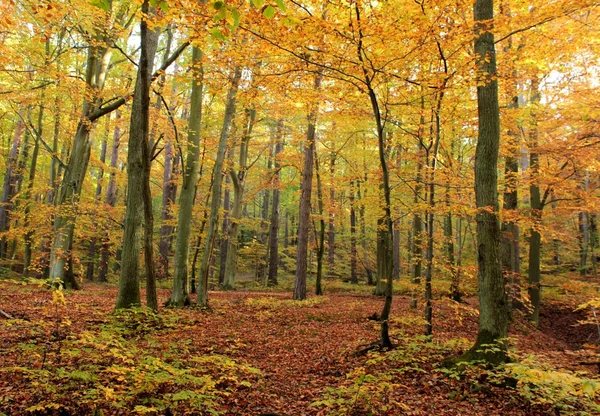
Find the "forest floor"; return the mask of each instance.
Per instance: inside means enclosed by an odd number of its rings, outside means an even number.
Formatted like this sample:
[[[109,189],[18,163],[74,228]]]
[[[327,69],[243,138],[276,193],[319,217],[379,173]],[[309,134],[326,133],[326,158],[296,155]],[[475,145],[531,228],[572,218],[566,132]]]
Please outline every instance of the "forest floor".
[[[479,367],[466,367],[460,370],[444,370],[440,364],[444,357],[459,353],[471,346],[477,331],[476,299],[469,298],[461,305],[441,297],[434,302],[434,334],[431,340],[420,335],[424,329],[421,308],[411,309],[409,296],[394,296],[391,326],[396,349],[385,352],[356,353],[379,337],[379,323],[368,318],[381,310],[383,300],[367,294],[336,293],[299,302],[291,300],[290,293],[260,292],[210,292],[210,309],[162,309],[158,317],[143,309],[113,314],[117,288],[108,285],[86,284],[83,291],[58,292],[39,286],[0,282],[0,415],[40,414],[75,415],[143,414],[314,415],[528,415],[564,414],[593,409],[598,386],[598,355],[592,344],[598,342],[598,327],[576,323],[586,317],[583,311],[574,311],[577,301],[566,297],[546,302],[538,329],[519,316],[510,327],[510,344],[515,350],[515,362],[498,373]],[[159,299],[166,302],[170,291],[160,289]]]

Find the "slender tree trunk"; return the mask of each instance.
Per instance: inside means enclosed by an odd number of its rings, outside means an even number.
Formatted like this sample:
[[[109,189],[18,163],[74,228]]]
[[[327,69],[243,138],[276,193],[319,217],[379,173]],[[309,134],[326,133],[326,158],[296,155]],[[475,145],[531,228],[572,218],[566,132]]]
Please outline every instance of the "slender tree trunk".
[[[320,219],[319,221],[320,225],[318,237],[318,241],[316,234],[316,226],[315,229],[315,239],[317,240],[317,265],[316,284],[315,293],[318,297],[323,295],[322,280],[323,261],[325,238],[325,231],[324,208],[322,184],[319,166],[319,162],[316,145],[314,149],[315,165],[315,169],[317,181],[317,194],[319,214]]]
[[[539,104],[539,81],[536,76],[532,81],[532,95],[531,104],[534,108],[531,115],[532,119],[529,133],[530,147],[530,168],[531,176],[530,193],[531,215],[533,226],[531,230],[529,253],[528,277],[529,289],[529,295],[532,307],[529,318],[536,326],[539,322],[540,304],[541,300],[540,287],[540,275],[541,236],[540,231],[542,219],[542,204],[539,183],[539,165],[538,142],[538,133],[535,107]]]
[[[120,127],[118,124],[121,117],[119,112],[116,112],[115,119],[115,126],[113,136],[113,142],[111,147],[110,166],[110,177],[107,189],[105,202],[106,201],[107,206],[114,207],[116,203],[117,191],[117,184],[116,180],[118,159],[119,159],[119,147],[121,135]],[[102,241],[98,274],[98,281],[103,282],[108,282],[108,270],[110,254],[110,246],[109,225],[106,220],[104,223],[104,235]]]
[[[279,242],[279,227],[280,205],[280,165],[278,160],[278,156],[283,150],[284,143],[283,136],[283,122],[280,120],[277,125],[277,130],[275,138],[275,147],[273,161],[275,171],[273,177],[273,192],[271,218],[269,237],[269,256],[268,277],[267,282],[269,286],[274,286],[278,285],[278,274],[279,256],[278,252]],[[287,239],[287,215],[286,217],[286,241]]]
[[[349,198],[350,206],[350,233],[351,253],[350,251],[351,259],[350,263],[351,265],[351,275],[350,280],[352,284],[358,284],[357,267],[357,254],[356,221],[355,194],[355,190],[354,181],[350,181],[350,194]]]
[[[310,209],[312,189],[312,183],[314,159],[314,152],[316,136],[316,124],[318,109],[319,108],[315,107],[310,110],[308,117],[308,124],[304,154],[304,165],[302,175],[301,192],[299,212],[297,258],[293,298],[296,300],[302,300],[306,299],[306,286],[307,264],[308,244],[310,217]],[[321,75],[317,73],[314,84],[314,90],[319,90],[321,82]]]
[[[104,172],[103,166],[106,160],[107,146],[107,139],[105,135],[101,145],[101,150],[100,159],[101,165],[98,170],[98,176],[95,194],[95,198],[97,205],[101,199],[102,191],[102,187]],[[96,253],[97,237],[94,235],[91,240],[88,252],[88,262],[86,272],[86,278],[88,281],[92,281],[94,276],[94,271],[96,259]],[[109,126],[108,122],[109,118],[107,118],[107,131]]]
[[[237,92],[241,76],[241,67],[236,67],[233,74],[232,83],[228,93],[225,111],[214,170],[212,195],[208,228],[202,260],[200,268],[197,301],[200,306],[204,307],[208,307],[208,282],[211,256],[217,227],[218,214],[221,198],[222,177],[224,157],[231,124],[235,114]]]
[[[230,175],[225,174],[225,183],[226,185],[224,191],[223,204],[223,208],[222,237],[220,243],[219,253],[220,257],[219,278],[219,286],[224,284],[228,245],[228,237],[231,223],[229,218],[231,209],[231,202],[229,185],[231,185],[231,180]],[[231,163],[233,153],[230,149],[228,158]]]
[[[192,214],[198,177],[200,154],[200,132],[202,124],[202,104],[203,86],[202,51],[197,47],[193,47],[191,65],[197,72],[193,72],[190,112],[188,123],[188,149],[183,174],[183,181],[179,201],[177,232],[175,245],[173,290],[168,304],[172,306],[182,306],[190,304],[190,285],[188,276],[189,246]]]
[[[519,151],[519,135],[517,130],[517,126],[511,123],[508,133],[509,142],[508,150],[509,154],[505,158],[505,168],[504,172],[505,180],[505,187],[503,197],[503,214],[504,218],[501,230],[502,235],[501,244],[502,266],[505,279],[509,287],[508,291],[510,298],[509,308],[518,307],[520,303],[520,268],[519,227],[516,219],[518,206],[518,173]],[[517,93],[516,78],[517,74],[514,72],[514,81],[509,83],[510,89],[511,101],[507,107],[511,110],[517,110],[519,106],[519,101]]]
[[[171,235],[173,228],[169,223],[172,217],[171,212],[171,207],[174,201],[171,199],[172,193],[172,188],[175,186],[173,182],[173,157],[174,149],[170,142],[166,142],[164,151],[163,190],[161,216],[161,224],[159,242],[159,257],[158,261],[159,267],[157,271],[159,278],[164,279],[168,278],[169,274],[169,250]]]
[[[232,208],[231,223],[228,239],[227,257],[225,267],[225,272],[223,286],[226,290],[231,290],[235,288],[235,279],[237,268],[238,238],[242,209],[242,201],[245,185],[245,181],[248,167],[247,165],[249,141],[251,136],[255,118],[255,110],[247,108],[244,132],[240,144],[239,165],[236,173],[232,168],[230,172],[234,189],[234,199]]]
[[[425,284],[425,310],[426,328],[425,335],[430,336],[432,333],[432,299],[433,295],[432,290],[433,261],[434,255],[434,218],[435,196],[435,176],[437,164],[438,151],[441,139],[441,132],[440,113],[444,92],[443,88],[438,92],[437,103],[434,113],[435,126],[434,124],[435,137],[433,139],[433,148],[429,157],[428,194],[429,198],[426,216],[427,222],[427,238]]]
[[[0,232],[4,233],[9,230],[10,224],[10,213],[12,206],[12,199],[16,193],[17,171],[18,166],[19,152],[24,130],[24,124],[20,117],[15,124],[15,130],[9,158],[5,175],[3,189],[0,206]],[[0,258],[7,258],[8,250],[8,242],[6,236],[3,235],[0,244]]]
[[[330,157],[330,177],[329,206],[328,238],[328,274],[330,278],[335,278],[336,273],[335,270],[335,209],[336,211],[335,202],[335,171],[336,153],[332,151]]]
[[[362,260],[365,271],[367,275],[367,284],[371,286],[375,284],[373,278],[367,247],[367,236],[366,225],[364,196],[361,190],[361,181],[358,181],[357,192],[357,197],[359,201],[359,218],[361,233]],[[365,183],[367,178],[366,175],[366,170],[365,173]],[[364,192],[366,195],[366,190]]]
[[[32,204],[34,203],[33,190],[36,173],[40,141],[42,139],[43,127],[43,119],[44,109],[43,104],[44,98],[44,94],[42,94],[42,103],[39,107],[37,126],[35,133],[34,147],[32,154],[28,182],[27,186],[26,205],[24,214],[24,228],[27,230],[24,237],[24,267],[23,272],[25,277],[29,275],[29,270],[32,260],[32,242],[34,231],[29,229],[31,210]],[[47,41],[47,51],[49,47],[49,43]]]
[[[141,29],[141,52],[131,113],[127,171],[128,180],[127,207],[125,217],[123,240],[121,273],[119,281],[119,293],[116,305],[116,309],[127,308],[140,304],[139,271],[139,261],[141,245],[141,232],[144,227],[144,233],[146,276],[147,281],[154,281],[154,276],[148,274],[152,271],[152,228],[152,206],[149,200],[150,147],[148,142],[149,134],[149,114],[150,84],[154,57],[156,52],[160,29],[150,30],[146,20],[149,16],[149,0],[145,0],[142,5],[143,18],[140,25]],[[157,309],[155,289],[153,294],[147,293],[148,308]],[[147,292],[151,291],[153,287],[147,287]],[[147,223],[142,227],[144,219]]]

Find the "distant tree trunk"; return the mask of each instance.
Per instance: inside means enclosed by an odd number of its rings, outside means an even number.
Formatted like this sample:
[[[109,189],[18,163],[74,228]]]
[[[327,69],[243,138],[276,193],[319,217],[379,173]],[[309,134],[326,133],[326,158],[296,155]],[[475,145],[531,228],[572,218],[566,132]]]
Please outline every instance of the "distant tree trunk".
[[[302,300],[306,299],[306,286],[307,264],[308,244],[310,217],[310,210],[312,187],[312,183],[314,159],[314,152],[316,136],[316,124],[318,109],[315,105],[310,111],[308,117],[308,125],[304,150],[304,165],[302,175],[301,192],[299,212],[297,258],[293,299],[298,300]],[[319,90],[321,82],[321,74],[317,74],[314,83],[314,90]]]
[[[288,221],[289,214],[287,210],[286,210],[284,218],[284,248],[287,249],[289,244],[289,219]]]
[[[119,112],[116,112],[115,121],[115,126],[113,136],[113,141],[111,151],[110,164],[111,172],[105,200],[110,207],[114,207],[116,203],[117,191],[116,174],[117,176],[117,166],[119,155],[119,147],[121,135],[121,131],[118,122],[121,117]],[[103,282],[108,282],[108,270],[110,254],[110,238],[108,234],[108,225],[105,220],[104,230],[104,234],[102,242],[98,275],[98,281]]]
[[[232,167],[230,173],[234,189],[234,199],[232,209],[231,224],[227,241],[228,241],[227,256],[225,267],[225,273],[223,285],[225,289],[231,290],[235,288],[235,279],[237,268],[238,238],[242,209],[242,200],[245,186],[245,182],[247,171],[248,148],[255,119],[255,110],[251,109],[245,110],[246,116],[244,131],[240,144],[239,165],[236,173]]]
[[[171,220],[171,206],[175,200],[171,196],[171,190],[174,185],[172,181],[173,169],[173,147],[170,142],[165,140],[164,151],[163,182],[163,189],[161,213],[161,225],[159,237],[158,251],[159,257],[157,263],[156,275],[158,279],[165,279],[169,277],[169,248],[171,239],[172,227],[168,222]],[[166,63],[170,56],[173,37],[173,31],[170,23],[166,29],[166,46],[163,53],[162,66]],[[162,138],[157,136],[158,123],[154,122],[150,132],[150,142],[154,143]],[[162,93],[166,80],[166,76],[164,72],[159,76],[157,89]],[[154,105],[154,110],[159,111],[163,104],[160,96],[157,96]],[[178,140],[177,136],[174,140]],[[176,92],[175,87],[173,92]]]
[[[350,236],[351,250],[350,254],[351,256],[351,275],[350,280],[352,284],[358,284],[357,267],[357,253],[356,222],[356,218],[354,181],[350,181],[350,194],[349,198],[350,206],[350,230],[351,238]]]
[[[269,221],[270,193],[266,188],[263,192],[263,202],[261,212],[261,220],[260,231],[258,235],[258,239],[262,246],[266,248],[264,257],[257,263],[256,274],[256,279],[266,285],[267,269],[269,258],[269,248],[268,244],[269,228]],[[271,172],[273,160],[273,147],[269,146],[269,153],[267,161],[267,171]]]
[[[222,235],[220,243],[219,256],[220,254],[219,281],[219,286],[224,284],[228,245],[228,236],[230,228],[230,220],[231,202],[229,185],[231,184],[231,180],[230,175],[225,174],[225,182],[226,186],[224,190],[223,205],[223,210]],[[228,153],[229,157],[228,158],[231,162],[233,153],[230,149]]]
[[[40,141],[42,139],[44,106],[43,108],[44,94],[42,94],[42,103],[39,107],[37,126],[35,133],[34,146],[32,154],[27,187],[26,204],[24,215],[24,228],[27,230],[24,237],[24,267],[23,272],[25,277],[29,275],[29,270],[32,260],[32,248],[33,230],[29,230],[30,217],[31,213],[31,207],[34,201],[33,190],[36,173]],[[47,51],[49,51],[49,41],[46,42]]]
[[[141,52],[131,113],[127,171],[128,181],[127,204],[124,226],[121,273],[119,281],[119,293],[116,305],[116,309],[127,308],[140,304],[140,292],[138,275],[142,227],[144,232],[146,279],[151,284],[155,277],[151,275],[152,269],[152,207],[149,192],[150,155],[149,134],[149,114],[150,84],[154,58],[158,42],[160,27],[150,31],[146,20],[149,16],[149,0],[144,0],[142,7],[143,18],[140,23],[141,31]],[[147,286],[147,295],[148,307],[157,310],[155,287],[153,293],[149,293],[153,288]],[[145,220],[143,228],[141,224]]]
[[[478,76],[477,89],[479,127],[475,163],[475,194],[478,211],[476,217],[477,224],[479,295],[480,308],[479,321],[479,329],[475,345],[460,360],[482,359],[492,364],[506,361],[508,323],[507,306],[500,257],[500,231],[498,215],[497,167],[500,136],[500,123],[498,97],[498,85],[496,75],[496,62],[493,29],[489,26],[493,19],[493,0],[476,0],[474,6],[476,67]],[[491,344],[498,348],[486,348],[482,350],[482,346]]]
[[[531,176],[530,193],[531,215],[533,226],[531,230],[529,253],[528,277],[529,289],[529,295],[532,306],[529,317],[530,320],[537,325],[539,322],[540,304],[541,300],[540,291],[540,269],[541,237],[540,230],[542,219],[542,207],[543,209],[539,184],[539,165],[538,142],[538,133],[535,107],[539,104],[540,95],[539,90],[539,81],[536,76],[532,81],[532,95],[531,104],[534,108],[531,115],[532,119],[529,133],[530,147],[530,168]]]
[[[581,276],[587,276],[587,262],[589,242],[589,230],[587,218],[588,217],[587,212],[581,211],[578,215],[579,242],[580,250],[580,264],[579,262],[580,272]]]
[[[426,216],[427,237],[425,285],[425,310],[426,328],[425,335],[429,337],[432,333],[432,300],[433,296],[432,289],[433,262],[434,254],[434,218],[435,196],[435,175],[436,171],[438,154],[441,138],[441,132],[440,113],[444,94],[445,80],[437,95],[437,102],[434,111],[434,121],[432,143],[433,147],[428,158],[429,169],[428,182],[428,194],[429,198]]]
[[[334,278],[336,274],[335,269],[335,188],[334,184],[335,172],[336,153],[332,151],[330,157],[330,176],[329,205],[328,239],[328,274],[330,278]]]
[[[221,200],[221,190],[224,158],[230,129],[235,113],[237,92],[242,72],[241,67],[236,66],[234,70],[232,81],[227,98],[226,105],[214,169],[212,196],[208,224],[208,228],[202,260],[200,268],[197,298],[197,303],[203,307],[208,307],[208,282],[211,256],[216,232],[218,216],[218,212]]]
[[[274,160],[273,190],[272,207],[270,228],[269,237],[269,256],[268,277],[267,281],[269,286],[274,286],[278,285],[278,273],[279,257],[278,253],[279,239],[279,228],[280,194],[280,165],[278,159],[278,155],[282,152],[284,144],[283,137],[283,122],[280,120],[277,125],[275,141]],[[286,241],[287,239],[287,220],[286,222]]]
[[[385,296],[386,290],[386,276],[391,276],[393,269],[392,265],[393,259],[393,244],[391,240],[393,237],[389,236],[385,224],[385,218],[378,218],[377,223],[377,275],[375,293],[376,296]]]
[[[10,214],[12,206],[12,200],[16,193],[17,173],[19,154],[19,150],[23,136],[24,126],[23,122],[20,117],[16,123],[12,144],[6,171],[4,178],[4,182],[0,206],[0,232],[4,233],[9,230],[10,224]],[[0,244],[0,258],[7,258],[8,250],[8,242],[6,236],[3,235]]]
[[[164,150],[163,189],[161,215],[161,224],[159,242],[159,254],[157,276],[161,279],[166,279],[169,275],[169,250],[171,235],[173,228],[169,223],[172,217],[171,212],[171,207],[174,201],[172,198],[173,194],[172,190],[175,185],[173,182],[173,159],[174,149],[171,143],[166,142]]]
[[[95,198],[97,205],[101,199],[104,170],[103,166],[106,160],[107,146],[107,137],[105,136],[101,144],[101,150],[100,159],[101,165],[98,170],[98,176],[95,194]],[[86,278],[88,281],[92,281],[94,276],[94,271],[96,259],[96,252],[97,238],[94,234],[90,242],[88,253],[88,262],[86,272]],[[110,124],[108,122],[109,118],[107,118],[107,131]]]
[[[370,261],[367,248],[367,238],[366,225],[364,196],[361,191],[361,181],[358,181],[357,185],[357,197],[360,202],[359,211],[359,218],[361,233],[362,260],[365,271],[367,275],[367,284],[371,286],[375,284],[371,268]],[[364,181],[366,182],[367,177],[365,172],[365,177]],[[366,189],[364,193],[366,194]]]
[[[175,246],[173,291],[167,304],[171,306],[182,306],[190,304],[189,292],[190,288],[188,269],[189,253],[189,242],[191,230],[191,222],[199,168],[200,152],[200,132],[202,124],[202,106],[203,84],[202,51],[197,47],[193,47],[191,67],[195,70],[192,76],[192,89],[190,101],[190,111],[188,123],[188,146],[183,175],[183,181],[179,201],[177,232]]]
[[[323,296],[322,279],[323,260],[325,240],[325,231],[324,208],[322,182],[319,167],[319,162],[316,145],[314,149],[315,163],[315,169],[317,180],[317,194],[319,214],[320,219],[319,222],[320,226],[319,231],[318,240],[315,226],[315,237],[317,249],[317,268],[315,294],[318,296]]]
[[[505,218],[502,223],[501,234],[502,232],[501,246],[502,264],[504,276],[509,288],[508,292],[510,297],[509,309],[520,304],[520,264],[519,229],[516,217],[518,206],[518,188],[519,136],[516,125],[510,125],[508,133],[510,153],[505,157],[505,187],[503,197],[503,214]],[[516,83],[516,73],[514,82],[509,83],[511,90],[511,101],[507,107],[511,110],[517,110],[519,106]]]

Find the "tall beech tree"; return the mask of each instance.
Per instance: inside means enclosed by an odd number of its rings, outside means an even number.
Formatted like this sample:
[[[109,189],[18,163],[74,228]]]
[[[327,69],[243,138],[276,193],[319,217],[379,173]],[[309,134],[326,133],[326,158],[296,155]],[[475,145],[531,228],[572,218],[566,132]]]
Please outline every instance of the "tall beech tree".
[[[221,200],[221,196],[223,165],[225,157],[225,152],[232,122],[235,115],[237,94],[242,72],[241,66],[236,65],[232,73],[231,84],[226,99],[226,104],[214,168],[213,175],[210,214],[208,220],[208,227],[198,279],[197,302],[200,306],[208,307],[208,282],[211,256],[215,238],[218,218],[218,212]]]
[[[494,6],[493,0],[476,0],[474,6],[476,67],[477,71],[477,101],[479,125],[475,161],[475,191],[477,211],[476,219],[477,225],[479,299],[480,304],[479,329],[475,344],[462,359],[483,359],[494,365],[507,359],[508,310],[500,254],[500,228],[498,214],[497,166],[500,140],[500,119],[498,97],[498,82],[496,76],[496,55],[493,30]],[[498,348],[485,348],[493,344]]]
[[[122,264],[119,282],[119,292],[116,308],[128,308],[140,304],[139,273],[140,254],[142,241],[141,234],[144,229],[144,255],[146,270],[147,294],[147,306],[157,311],[156,288],[152,286],[155,278],[153,274],[152,217],[152,209],[149,185],[151,158],[151,150],[149,140],[149,117],[151,76],[160,33],[160,26],[152,30],[148,26],[148,21],[154,13],[150,11],[149,0],[145,0],[142,6],[142,19],[140,25],[140,38],[141,50],[131,113],[127,163],[128,188],[123,241]]]
[[[183,181],[180,193],[177,232],[175,242],[174,275],[173,290],[168,304],[172,306],[181,306],[190,304],[190,288],[188,264],[189,258],[189,244],[191,229],[191,220],[199,168],[200,152],[200,132],[202,124],[202,108],[203,80],[202,53],[198,46],[193,46],[191,66],[193,68],[190,104],[190,113],[188,123],[188,150],[183,172]]]
[[[294,300],[305,300],[307,293],[306,282],[308,266],[307,262],[311,204],[312,187],[312,183],[314,164],[314,151],[316,136],[316,127],[318,110],[318,106],[313,104],[308,114],[308,122],[306,134],[306,141],[304,144],[304,159],[302,172],[301,191],[298,226],[297,249],[297,258],[293,296]],[[321,85],[322,77],[320,73],[315,76],[313,90],[318,91]]]

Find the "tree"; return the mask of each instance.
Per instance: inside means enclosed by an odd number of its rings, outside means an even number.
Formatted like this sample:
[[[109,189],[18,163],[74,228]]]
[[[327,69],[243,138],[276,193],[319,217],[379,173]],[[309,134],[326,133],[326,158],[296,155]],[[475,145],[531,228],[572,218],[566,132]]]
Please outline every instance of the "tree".
[[[494,17],[493,0],[476,0],[474,7],[475,31],[475,45],[477,76],[477,100],[479,125],[475,164],[475,189],[477,212],[476,220],[477,224],[479,299],[480,304],[479,329],[475,344],[462,359],[483,359],[492,364],[500,363],[507,359],[508,312],[500,256],[500,230],[498,216],[497,166],[500,136],[500,122],[498,98],[498,83],[496,77],[496,57],[492,22]],[[496,348],[488,348],[492,344]]]
[[[314,161],[314,151],[316,136],[316,126],[318,106],[313,106],[308,115],[308,124],[306,134],[306,141],[304,145],[304,160],[302,174],[301,191],[298,226],[297,251],[297,258],[293,296],[295,300],[302,300],[306,299],[306,291],[307,261],[311,204],[312,184]],[[320,74],[315,75],[313,90],[318,91],[321,83],[322,78]]]
[[[149,194],[149,179],[151,158],[149,141],[149,126],[150,88],[154,57],[157,49],[160,28],[149,29],[147,19],[154,13],[150,11],[149,0],[145,0],[142,5],[143,18],[140,24],[140,37],[141,49],[131,114],[127,172],[128,180],[127,207],[124,226],[122,264],[119,282],[119,292],[116,308],[128,308],[140,304],[140,295],[138,275],[139,271],[139,260],[141,245],[142,222],[145,221],[144,234],[146,277],[147,281],[154,281],[152,257],[152,214],[151,198]],[[149,293],[154,289],[150,287],[147,292],[148,307],[156,310],[158,306],[156,302],[156,293]]]
[[[188,125],[188,151],[183,173],[183,180],[179,203],[178,222],[175,246],[173,291],[167,304],[173,306],[184,306],[190,303],[189,294],[190,290],[188,265],[189,255],[189,241],[190,237],[192,212],[196,191],[196,186],[198,175],[198,165],[200,157],[200,133],[202,118],[203,80],[202,51],[195,45],[192,50],[192,60],[191,65],[194,71],[192,78],[192,88],[190,102],[190,115]]]

